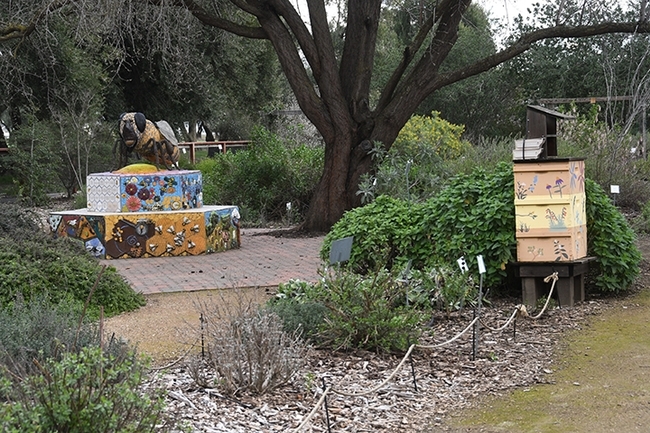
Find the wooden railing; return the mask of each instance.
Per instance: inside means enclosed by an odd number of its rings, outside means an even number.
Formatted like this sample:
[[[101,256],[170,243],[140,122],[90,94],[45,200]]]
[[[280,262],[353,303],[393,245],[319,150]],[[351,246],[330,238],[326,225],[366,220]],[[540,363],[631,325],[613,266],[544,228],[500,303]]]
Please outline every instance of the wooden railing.
[[[229,149],[231,150],[245,148],[251,143],[247,140],[236,140],[234,141],[222,141],[200,142],[182,142],[178,144],[180,149],[188,149],[190,162],[195,165],[196,161],[196,149],[217,148],[220,153],[226,153]]]

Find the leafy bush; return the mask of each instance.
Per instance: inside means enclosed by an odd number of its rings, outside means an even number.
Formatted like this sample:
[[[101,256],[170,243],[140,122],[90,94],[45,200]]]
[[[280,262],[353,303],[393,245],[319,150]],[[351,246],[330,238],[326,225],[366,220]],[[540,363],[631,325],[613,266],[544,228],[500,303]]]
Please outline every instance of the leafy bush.
[[[365,277],[345,271],[336,272],[333,276],[326,277],[318,293],[318,301],[323,303],[329,311],[324,324],[320,327],[319,338],[326,346],[332,346],[337,349],[345,349],[358,348],[376,351],[405,351],[411,343],[417,342],[420,330],[418,326],[424,317],[422,312],[405,304],[406,292],[405,286],[397,281],[397,276],[383,269],[370,276]]]
[[[315,301],[316,297],[316,286],[308,282],[297,280],[290,280],[289,282],[279,285],[276,295],[267,302],[266,308],[277,315],[282,319],[284,332],[295,333],[299,335],[304,339],[316,343],[318,342],[318,332],[325,320],[327,312],[327,308],[321,302]]]
[[[66,303],[52,304],[46,296],[41,296],[28,302],[20,298],[13,304],[12,308],[4,308],[0,310],[0,362],[11,374],[15,378],[25,378],[30,375],[36,374],[40,371],[33,361],[37,360],[41,363],[48,359],[55,359],[60,360],[64,352],[77,351],[82,347],[90,345],[99,345],[99,337],[96,327],[85,321],[80,324],[81,310],[78,304],[70,305]]]
[[[293,281],[280,287],[276,296],[267,303],[267,307],[278,314],[290,329],[305,330],[310,339],[323,347],[330,347],[336,350],[357,348],[381,352],[400,351],[406,350],[410,343],[415,343],[420,334],[418,326],[423,318],[422,309],[407,305],[407,288],[396,275],[384,269],[371,276],[363,276],[344,269],[337,269],[327,273],[321,282],[315,284],[298,281]]]
[[[299,219],[309,202],[322,172],[323,156],[323,149],[304,146],[288,146],[266,129],[256,128],[253,133],[252,142],[248,149],[234,153],[219,154],[213,159],[207,159],[198,163],[196,168],[202,171],[204,187],[204,202],[210,204],[235,204],[241,207],[243,220],[262,223],[270,220],[281,220],[287,217],[287,203],[291,202],[292,218]]]
[[[422,270],[455,262],[459,257],[464,256],[470,268],[476,268],[476,255],[482,255],[486,264],[485,286],[496,288],[504,284],[507,278],[506,265],[516,257],[516,243],[514,221],[514,192],[512,168],[510,164],[501,163],[490,173],[479,168],[469,175],[456,176],[437,196],[422,204],[413,204],[387,197],[380,197],[373,203],[346,213],[333,227],[326,237],[321,252],[321,257],[326,260],[333,240],[349,236],[355,237],[350,259],[344,266],[352,271],[365,273],[373,271],[383,259],[389,269],[398,269],[411,259],[414,269]],[[600,258],[595,274],[595,285],[599,290],[616,292],[627,289],[638,273],[639,254],[634,242],[634,234],[623,216],[594,182],[587,179],[586,188],[587,228],[590,254]]]
[[[140,361],[132,351],[118,356],[107,354],[97,347],[86,347],[78,353],[66,353],[60,361],[50,359],[38,366],[42,374],[32,375],[18,385],[12,383],[4,369],[0,374],[0,396],[4,402],[0,407],[0,421],[3,431],[38,432],[99,432],[153,432],[161,416],[164,403],[160,394],[142,389],[147,364]]]
[[[19,128],[13,131],[10,142],[11,152],[0,159],[0,172],[8,172],[13,178],[18,186],[18,193],[23,200],[30,204],[37,205],[46,204],[49,200],[47,193],[52,192],[53,185],[60,185],[57,178],[61,167],[67,166],[61,157],[58,149],[53,149],[54,144],[52,138],[58,136],[58,128],[52,121],[39,121],[29,114],[26,120],[32,127]]]
[[[448,314],[454,311],[462,310],[465,305],[474,303],[478,295],[478,287],[473,281],[470,273],[462,273],[459,268],[453,269],[442,266],[426,271],[415,270],[408,273],[408,289],[407,294],[408,304],[417,307],[429,308],[432,306]]]
[[[362,203],[368,203],[380,195],[386,195],[408,201],[419,202],[431,197],[441,189],[446,181],[465,165],[470,156],[476,156],[482,149],[476,149],[468,142],[461,139],[464,127],[452,124],[440,118],[438,112],[433,112],[431,116],[413,116],[400,132],[393,145],[387,153],[381,145],[376,145],[372,152],[373,162],[376,166],[375,175],[367,174],[362,176],[357,194],[361,196]],[[485,163],[487,159],[474,158],[481,163]]]
[[[514,211],[513,178],[511,166],[501,163],[491,174],[479,169],[470,174],[454,178],[447,187],[436,196],[423,204],[409,204],[403,201],[383,196],[370,204],[346,213],[333,227],[324,240],[320,256],[326,260],[333,240],[348,236],[355,236],[350,261],[345,265],[356,272],[364,273],[376,268],[377,263],[385,263],[390,270],[396,265],[402,268],[409,259],[416,270],[455,262],[460,256],[465,256],[469,264],[475,263],[475,256],[481,254],[485,257],[487,270],[485,285],[499,285],[506,275],[505,265],[512,260],[516,245],[514,234]]]
[[[511,164],[500,163],[491,173],[477,168],[472,174],[456,176],[442,192],[424,204],[423,218],[418,230],[429,235],[432,248],[432,254],[427,265],[435,266],[440,263],[455,263],[459,257],[464,256],[470,268],[476,269],[476,255],[482,255],[486,265],[485,283],[486,287],[496,287],[502,284],[506,277],[506,264],[514,259],[516,252],[514,202],[514,179]]]
[[[413,259],[415,268],[420,268],[432,253],[432,245],[427,234],[422,231],[421,222],[426,216],[424,206],[420,204],[410,204],[404,201],[386,196],[380,196],[374,202],[347,212],[332,228],[325,238],[320,253],[323,260],[328,261],[332,241],[354,235],[354,240],[350,260],[345,264],[346,268],[356,273],[364,274],[385,266],[389,269],[405,266],[409,259]]]
[[[401,151],[393,147],[389,152],[385,152],[379,145],[372,150],[373,163],[378,167],[375,175],[365,174],[361,178],[357,195],[361,196],[362,203],[368,203],[380,195],[386,195],[403,200],[414,202],[419,202],[428,198],[441,189],[445,181],[451,174],[447,163],[441,158],[433,147],[426,143],[418,142]]]
[[[98,262],[85,251],[81,243],[69,238],[54,239],[38,227],[36,215],[17,206],[8,206],[0,207],[0,297],[0,305],[6,306],[12,304],[17,296],[21,296],[27,301],[47,293],[53,303],[66,301],[81,304],[85,302],[102,269]],[[111,267],[104,270],[90,303],[88,314],[97,318],[100,306],[104,307],[106,315],[110,316],[125,311],[131,311],[145,304],[142,294],[136,294],[117,272]]]
[[[441,118],[439,112],[433,111],[430,116],[413,115],[401,130],[393,145],[396,150],[408,153],[408,151],[416,148],[420,143],[429,146],[443,159],[453,159],[459,157],[470,145],[468,142],[461,139],[464,129],[464,125],[454,125]]]
[[[604,190],[594,181],[588,179],[584,182],[587,201],[586,211],[587,215],[587,234],[589,254],[597,257],[596,269],[591,272],[594,276],[594,285],[603,292],[617,292],[625,290],[630,286],[639,273],[639,266],[641,255],[635,243],[636,237],[625,218],[611,202]]]

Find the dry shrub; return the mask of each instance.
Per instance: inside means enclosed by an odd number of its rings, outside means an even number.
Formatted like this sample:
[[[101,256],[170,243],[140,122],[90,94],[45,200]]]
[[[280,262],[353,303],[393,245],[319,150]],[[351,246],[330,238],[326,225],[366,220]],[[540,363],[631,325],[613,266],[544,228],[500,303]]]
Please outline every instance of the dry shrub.
[[[262,394],[288,383],[303,365],[308,349],[298,333],[288,333],[283,330],[283,323],[276,314],[262,309],[250,302],[245,302],[240,298],[236,306],[225,303],[209,305],[205,303],[199,306],[202,317],[203,352],[191,361],[189,367],[192,375],[197,384],[204,387],[219,387],[225,394],[234,395],[244,391]]]

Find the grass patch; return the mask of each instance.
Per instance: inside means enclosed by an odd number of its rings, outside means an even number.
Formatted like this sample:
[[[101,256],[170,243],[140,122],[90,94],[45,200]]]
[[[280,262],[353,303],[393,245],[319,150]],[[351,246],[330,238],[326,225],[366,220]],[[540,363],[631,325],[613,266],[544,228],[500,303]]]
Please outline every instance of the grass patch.
[[[592,319],[587,327],[570,335],[566,346],[562,352],[555,372],[548,378],[555,383],[518,390],[504,398],[484,400],[481,411],[469,411],[463,414],[459,426],[516,433],[538,432],[543,433],[565,432],[636,431],[638,425],[648,425],[650,418],[647,408],[650,401],[650,385],[647,378],[650,373],[650,341],[647,337],[650,332],[650,290],[646,289],[635,297],[620,303],[612,310]]]

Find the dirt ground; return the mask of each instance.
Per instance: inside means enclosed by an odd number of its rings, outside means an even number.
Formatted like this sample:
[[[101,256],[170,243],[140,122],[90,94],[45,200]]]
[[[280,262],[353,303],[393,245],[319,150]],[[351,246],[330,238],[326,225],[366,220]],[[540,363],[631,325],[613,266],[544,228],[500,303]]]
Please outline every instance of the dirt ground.
[[[639,240],[639,245],[646,260],[636,293],[622,299],[611,299],[612,307],[606,313],[594,317],[585,329],[568,335],[555,369],[546,383],[515,390],[499,398],[479,399],[472,410],[460,411],[446,417],[444,426],[437,425],[428,431],[443,431],[455,433],[538,432],[646,432],[650,423],[650,316],[650,273],[647,259],[650,255],[650,236]],[[138,346],[140,351],[151,356],[155,365],[167,365],[177,360],[195,344],[201,311],[208,305],[218,306],[260,304],[273,295],[268,289],[249,289],[245,290],[222,290],[148,295],[146,307],[106,320],[105,334],[122,336]]]
[[[207,309],[243,308],[249,305],[258,305],[264,303],[273,293],[267,288],[252,288],[248,289],[208,290],[193,292],[180,292],[151,294],[146,296],[147,304],[138,310],[107,319],[104,326],[104,334],[107,339],[113,336],[125,339],[136,346],[140,352],[151,357],[154,365],[160,366],[173,362],[194,346],[199,333],[201,312]]]

